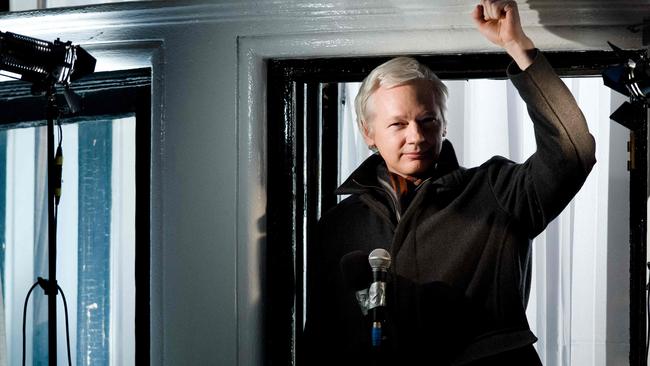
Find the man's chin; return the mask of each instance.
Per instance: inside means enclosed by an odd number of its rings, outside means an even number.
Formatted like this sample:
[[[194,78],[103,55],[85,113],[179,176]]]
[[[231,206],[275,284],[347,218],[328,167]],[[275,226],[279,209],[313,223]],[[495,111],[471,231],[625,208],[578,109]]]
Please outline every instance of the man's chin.
[[[410,163],[408,167],[403,170],[406,175],[419,177],[426,174],[433,165],[433,162],[429,161],[419,161]]]

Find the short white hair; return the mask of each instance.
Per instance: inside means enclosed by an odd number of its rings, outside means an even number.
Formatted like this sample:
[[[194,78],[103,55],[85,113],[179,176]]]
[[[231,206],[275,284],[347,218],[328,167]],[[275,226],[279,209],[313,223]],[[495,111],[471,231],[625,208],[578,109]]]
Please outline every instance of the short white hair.
[[[434,101],[439,108],[443,125],[445,128],[447,122],[445,117],[446,107],[446,100],[448,93],[447,87],[441,81],[430,69],[413,58],[401,56],[390,60],[375,68],[363,81],[358,94],[355,99],[355,110],[357,117],[357,124],[361,132],[369,131],[371,126],[368,125],[368,112],[367,103],[373,93],[381,87],[390,88],[406,84],[413,81],[420,80],[425,80],[430,82],[434,97]]]

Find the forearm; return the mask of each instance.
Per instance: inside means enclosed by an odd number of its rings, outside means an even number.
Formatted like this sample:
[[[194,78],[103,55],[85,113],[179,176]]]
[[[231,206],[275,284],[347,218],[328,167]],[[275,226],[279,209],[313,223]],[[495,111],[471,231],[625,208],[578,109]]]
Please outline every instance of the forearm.
[[[555,161],[560,160],[565,165],[572,165],[571,170],[580,166],[582,171],[588,173],[595,162],[595,147],[594,140],[589,132],[585,119],[574,98],[563,82],[559,79],[543,55],[535,50],[530,53],[531,61],[526,70],[522,72],[510,67],[509,72],[511,79],[526,103],[535,125],[537,145],[540,158]]]
[[[581,187],[595,163],[595,142],[589,131],[583,115],[567,87],[557,76],[541,52],[535,51],[533,61],[525,71],[521,71],[514,62],[508,67],[508,74],[527,106],[535,130],[536,152],[522,164],[515,164],[503,168],[491,184],[494,193],[501,206],[527,228],[530,238],[539,234],[566,206]]]
[[[504,45],[504,48],[521,70],[525,70],[533,63],[534,57],[536,53],[535,46],[531,39],[526,36],[520,39],[514,40],[510,43]]]

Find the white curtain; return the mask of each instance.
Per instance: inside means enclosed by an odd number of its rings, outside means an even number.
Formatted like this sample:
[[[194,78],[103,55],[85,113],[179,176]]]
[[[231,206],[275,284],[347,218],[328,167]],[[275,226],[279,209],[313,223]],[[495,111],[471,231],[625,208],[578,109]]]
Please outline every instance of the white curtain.
[[[25,128],[7,134],[7,161],[6,202],[5,265],[5,277],[4,306],[7,351],[6,355],[8,365],[21,365],[23,303],[28,290],[34,282],[34,243],[35,239],[34,226],[35,216],[34,212],[35,202],[35,165],[33,157],[35,149],[35,129]],[[27,348],[26,364],[32,365],[33,314],[34,302],[30,301],[27,311],[28,326],[26,328],[26,350]],[[20,159],[24,156],[30,156],[32,159]]]
[[[135,122],[133,118],[113,120],[112,184],[111,231],[110,244],[111,248],[110,259],[110,271],[111,275],[110,290],[110,361],[110,366],[125,366],[134,364],[135,356],[135,334],[134,330],[135,310],[135,227],[134,223],[135,213]]]
[[[624,157],[611,163],[616,165],[610,170],[610,147],[624,151],[626,138],[622,128],[609,121],[614,97],[599,78],[575,78],[564,80],[576,98],[587,119],[591,131],[597,142],[597,164],[582,189],[567,208],[533,242],[533,278],[527,314],[532,330],[539,337],[536,347],[545,366],[617,365],[626,363],[630,345],[627,340],[628,316],[628,271],[624,260],[627,254],[627,196],[613,197],[612,192],[621,193],[621,187],[629,187],[627,171],[619,168],[625,164]],[[479,165],[494,155],[501,155],[521,163],[535,151],[533,128],[525,106],[513,85],[505,80],[445,81],[451,94],[447,104],[448,137],[454,146],[461,165],[467,167]],[[340,150],[339,181],[343,181],[370,153],[356,128],[353,101],[359,86],[358,82],[341,86]],[[610,198],[622,214],[613,215],[608,212]],[[611,232],[616,232],[618,241],[614,246],[611,237]],[[612,129],[617,140],[609,140]]]

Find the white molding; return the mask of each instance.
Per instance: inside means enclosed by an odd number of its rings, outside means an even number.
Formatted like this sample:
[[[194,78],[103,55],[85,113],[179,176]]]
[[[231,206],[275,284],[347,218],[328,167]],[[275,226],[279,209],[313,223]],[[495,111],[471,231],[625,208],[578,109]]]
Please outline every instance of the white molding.
[[[436,1],[412,0],[398,2],[365,0],[361,1],[340,0],[336,1],[249,1],[205,3],[194,1],[184,3],[175,1],[107,4],[75,8],[62,8],[10,13],[0,16],[0,30],[35,34],[51,33],[53,28],[61,32],[119,29],[130,27],[146,27],[187,24],[210,23],[248,23],[240,35],[267,34],[282,34],[288,31],[299,32],[330,32],[378,29],[411,29],[474,28],[469,14],[475,4],[476,0],[440,0]],[[541,26],[551,30],[556,27],[609,27],[620,26],[622,31],[625,26],[640,22],[644,14],[650,14],[650,4],[644,0],[608,2],[596,1],[529,0],[520,4],[522,22],[526,26]]]
[[[263,364],[262,352],[264,336],[262,326],[263,317],[262,300],[262,281],[266,226],[266,184],[267,180],[266,111],[266,82],[261,87],[257,80],[266,80],[266,69],[263,57],[256,53],[259,43],[238,42],[238,84],[237,127],[238,149],[237,178],[237,213],[236,217],[237,253],[236,263],[237,271],[237,365],[242,366]]]

